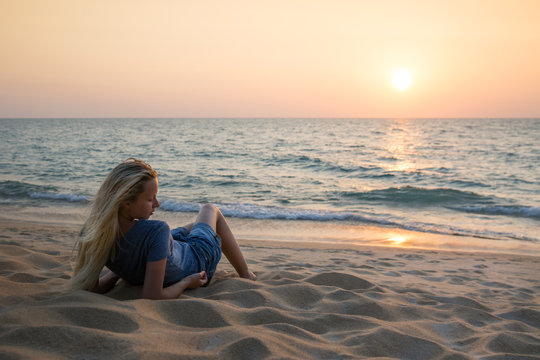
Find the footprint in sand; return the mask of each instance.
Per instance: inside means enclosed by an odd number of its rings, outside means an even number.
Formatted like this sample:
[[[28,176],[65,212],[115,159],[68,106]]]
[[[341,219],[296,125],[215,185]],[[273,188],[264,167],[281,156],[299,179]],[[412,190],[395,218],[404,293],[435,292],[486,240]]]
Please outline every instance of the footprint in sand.
[[[271,355],[272,353],[268,347],[260,340],[254,337],[246,337],[226,346],[223,350],[219,351],[218,356],[219,358],[230,359],[240,359],[238,354],[242,354],[241,359],[248,359],[265,358]]]
[[[526,334],[510,333],[503,333],[495,336],[486,344],[486,348],[493,352],[521,354],[527,354],[537,356],[540,352],[540,346],[537,337]],[[521,355],[519,358],[523,358]]]
[[[309,277],[305,281],[315,285],[322,285],[338,287],[347,290],[354,290],[361,289],[363,290],[373,288],[374,284],[370,282],[355,276],[343,273],[328,272]]]
[[[170,323],[177,325],[195,328],[213,328],[229,326],[230,324],[222,315],[219,309],[215,309],[214,307],[219,305],[218,303],[214,303],[198,300],[186,300],[188,299],[180,301],[168,301],[155,303],[155,307],[157,311],[164,320]]]
[[[396,257],[397,257],[409,260],[424,260],[425,258],[424,256],[416,254],[397,254]]]
[[[48,278],[46,277],[36,275],[28,273],[15,273],[7,277],[10,281],[12,281],[22,283],[39,283],[48,280]]]
[[[508,320],[512,320],[522,322],[526,324],[536,328],[540,330],[540,312],[532,309],[524,308],[500,314],[498,316]]]
[[[95,307],[89,307],[81,306],[79,307],[62,307],[57,309],[57,312],[70,323],[77,326],[93,329],[103,330],[118,333],[130,333],[139,329],[139,325],[129,316],[117,311],[108,310]]]

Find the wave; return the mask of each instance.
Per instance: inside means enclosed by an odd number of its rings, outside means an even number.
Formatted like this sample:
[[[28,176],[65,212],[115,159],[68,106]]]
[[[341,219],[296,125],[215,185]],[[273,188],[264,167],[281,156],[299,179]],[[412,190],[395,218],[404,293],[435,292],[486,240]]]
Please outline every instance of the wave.
[[[370,224],[395,227],[408,230],[447,235],[469,236],[493,239],[514,239],[532,241],[538,240],[509,233],[492,232],[487,229],[472,229],[458,228],[440,223],[428,223],[411,221],[403,217],[369,211],[355,210],[324,210],[302,209],[268,205],[223,203],[217,204],[226,217],[254,219],[331,222],[344,222],[360,224]],[[476,193],[445,188],[433,189],[406,186],[399,188],[391,188],[362,192],[341,193],[333,200],[341,203],[340,208],[345,209],[349,206],[343,202],[344,197],[351,197],[355,203],[359,201],[390,202],[387,207],[410,206],[434,206],[460,212],[498,216],[507,216],[540,220],[540,207],[500,205],[495,202],[496,198],[484,196]],[[83,204],[91,201],[91,197],[84,194],[61,191],[51,185],[39,185],[17,181],[0,181],[0,197],[3,202],[9,203],[13,201],[28,200],[51,202]],[[160,210],[172,212],[198,212],[201,204],[166,199],[161,202]]]
[[[56,187],[49,185],[39,185],[17,181],[0,181],[0,196],[9,199],[38,199],[53,200],[73,202],[86,202],[90,201],[91,197],[85,195],[59,192]]]
[[[62,201],[75,202],[89,202],[91,199],[91,197],[83,195],[66,193],[44,193],[34,192],[29,194],[30,198],[37,199],[58,200]]]
[[[537,242],[539,240],[509,233],[494,232],[487,230],[482,231],[470,230],[447,225],[423,223],[409,223],[397,220],[393,221],[377,218],[375,214],[369,215],[363,215],[356,213],[324,211],[320,210],[294,209],[269,206],[261,206],[250,204],[216,204],[225,216],[239,218],[269,220],[286,220],[330,222],[346,222],[381,225],[400,228],[406,230],[443,235],[464,236],[496,240],[503,239],[512,239],[516,240]],[[161,202],[160,210],[171,212],[198,212],[202,204],[181,202],[170,200],[165,200]]]
[[[326,161],[316,156],[288,154],[283,155],[273,155],[272,157],[265,160],[269,164],[292,164],[305,169],[310,169],[316,171],[323,171],[328,172],[349,174],[352,173],[361,173],[370,171],[383,170],[382,168],[374,165],[365,166],[355,165],[343,165],[333,162]]]
[[[411,205],[420,206],[424,205],[429,206],[451,204],[490,204],[494,202],[494,198],[468,191],[464,191],[448,188],[438,188],[432,189],[408,186],[402,187],[395,187],[383,189],[373,190],[365,192],[340,192],[341,196],[348,198],[352,198],[355,200],[373,202],[388,202],[410,206]]]
[[[512,206],[498,205],[496,206],[453,206],[447,207],[453,210],[470,213],[488,215],[498,215],[518,217],[525,218],[529,218],[533,219],[540,220],[540,207],[526,206]]]
[[[396,225],[389,221],[381,220],[357,214],[342,212],[336,212],[286,208],[267,206],[261,206],[250,204],[216,204],[224,215],[229,217],[258,219],[295,220],[330,221],[354,221],[387,225]],[[199,211],[201,204],[193,203],[178,202],[173,200],[165,200],[161,202],[160,209],[165,211],[176,212],[195,212]]]
[[[456,179],[455,180],[451,180],[450,183],[454,185],[466,187],[474,187],[491,188],[492,186],[488,184],[483,183],[478,181],[472,181]]]
[[[16,181],[0,181],[0,196],[8,198],[24,198],[29,197],[31,193],[44,192],[53,192],[57,190],[55,187],[47,185],[38,185],[24,182]]]

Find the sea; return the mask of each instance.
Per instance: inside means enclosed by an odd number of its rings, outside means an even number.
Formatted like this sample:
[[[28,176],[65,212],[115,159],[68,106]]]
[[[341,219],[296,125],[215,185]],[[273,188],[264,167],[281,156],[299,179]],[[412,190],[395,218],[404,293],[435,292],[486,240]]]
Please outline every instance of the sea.
[[[0,208],[4,219],[51,222],[62,221],[82,222],[90,201],[108,172],[125,158],[134,157],[147,161],[158,173],[160,206],[155,217],[172,221],[193,217],[203,203],[214,202],[245,238],[278,240],[311,241],[380,245],[397,244],[415,246],[414,237],[430,239],[421,246],[467,250],[508,250],[539,254],[540,240],[540,119],[444,119],[234,118],[114,118],[10,119],[0,119]],[[381,229],[373,234],[364,229]],[[384,234],[393,234],[392,241]]]

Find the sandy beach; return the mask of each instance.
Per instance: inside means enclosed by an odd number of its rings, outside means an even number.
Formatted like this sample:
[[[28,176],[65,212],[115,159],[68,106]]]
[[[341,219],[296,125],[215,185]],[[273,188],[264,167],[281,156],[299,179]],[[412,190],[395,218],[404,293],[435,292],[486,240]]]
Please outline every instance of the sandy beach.
[[[226,259],[220,263],[217,274],[209,287],[188,291],[177,300],[155,301],[137,299],[140,288],[121,283],[108,295],[100,295],[82,291],[67,293],[62,290],[71,273],[70,262],[73,240],[79,228],[74,224],[43,224],[3,219],[0,224],[0,359],[178,359],[346,359],[369,358],[422,359],[539,359],[540,349],[540,260],[538,256],[492,253],[480,253],[367,246],[342,246],[338,248],[323,244],[239,240],[250,265],[259,277],[257,282],[236,278]]]
[[[172,359],[275,360],[289,359],[540,360],[540,0],[429,1],[423,0],[346,1],[136,1],[0,0],[0,360]],[[186,290],[177,299],[142,300],[142,288],[121,280],[106,294],[68,289],[76,258],[76,242],[84,222],[90,245],[82,253],[81,284],[99,270],[117,233],[123,234],[116,253],[128,254],[108,264],[136,284],[146,278],[146,297],[171,297],[186,284],[199,285],[205,278],[178,279],[206,262],[210,276],[215,264],[203,245],[199,252],[167,247],[164,224],[132,222],[149,218],[166,222],[171,230],[196,221],[198,215],[222,233],[226,251],[240,274],[255,273],[256,281],[240,278],[224,255],[207,287]],[[247,269],[224,218],[249,264]],[[177,281],[175,287],[162,291],[161,282]],[[95,289],[106,290],[113,281],[104,281]]]

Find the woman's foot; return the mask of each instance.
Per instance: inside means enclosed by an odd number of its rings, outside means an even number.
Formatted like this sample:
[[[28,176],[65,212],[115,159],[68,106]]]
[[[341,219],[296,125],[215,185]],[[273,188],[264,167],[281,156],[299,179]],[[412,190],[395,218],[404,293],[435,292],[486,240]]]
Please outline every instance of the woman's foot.
[[[242,278],[243,278],[255,281],[257,277],[256,276],[254,273],[248,270],[249,271],[247,271],[238,275]]]

